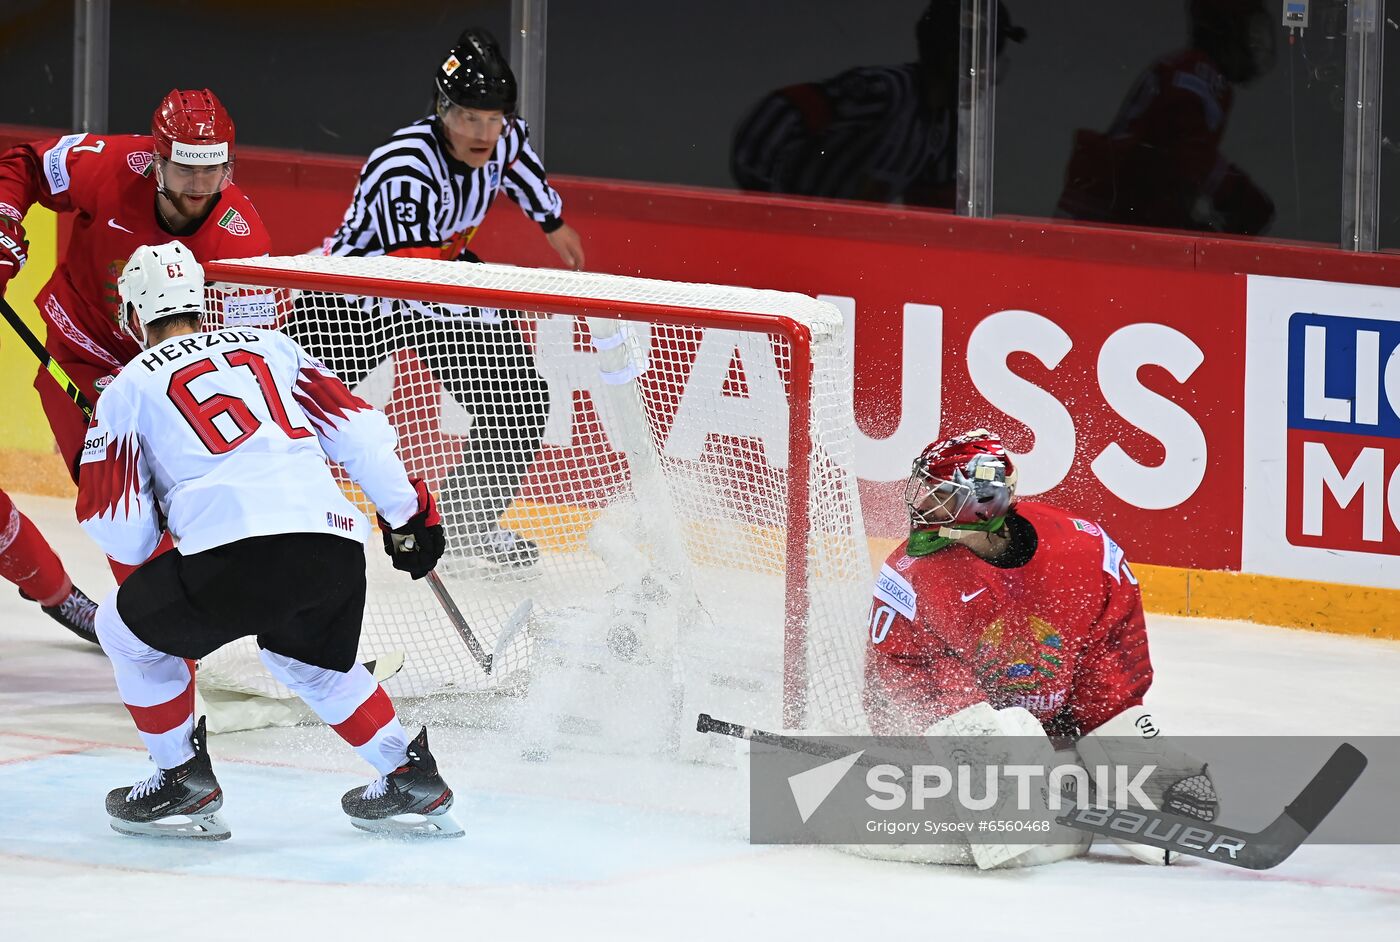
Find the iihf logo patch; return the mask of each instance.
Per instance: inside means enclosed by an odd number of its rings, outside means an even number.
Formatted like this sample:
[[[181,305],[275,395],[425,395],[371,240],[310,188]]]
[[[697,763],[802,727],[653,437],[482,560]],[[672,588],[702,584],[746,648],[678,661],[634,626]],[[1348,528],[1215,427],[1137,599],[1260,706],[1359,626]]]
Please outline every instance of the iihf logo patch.
[[[497,162],[493,161],[487,164],[487,171],[489,187],[494,189],[499,186],[500,178],[500,170]]]

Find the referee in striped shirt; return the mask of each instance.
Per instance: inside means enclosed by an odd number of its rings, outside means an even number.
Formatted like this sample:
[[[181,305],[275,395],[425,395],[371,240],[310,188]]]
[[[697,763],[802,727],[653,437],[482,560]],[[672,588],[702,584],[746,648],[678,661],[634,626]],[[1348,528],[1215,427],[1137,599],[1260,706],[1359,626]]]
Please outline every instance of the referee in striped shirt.
[[[561,198],[548,182],[543,164],[528,143],[528,127],[516,114],[517,80],[493,37],[484,29],[468,28],[437,65],[434,113],[394,132],[365,162],[342,224],[322,248],[327,255],[358,257],[388,255],[480,262],[468,246],[495,199],[504,190],[539,227],[567,267],[581,270],[585,259],[579,234],[563,220]],[[502,567],[529,567],[539,557],[536,543],[500,527],[499,521],[539,450],[549,406],[548,387],[521,332],[508,312],[397,301],[354,303],[340,297],[303,295],[286,331],[352,386],[398,349],[412,348],[474,420],[462,461],[441,484],[440,502],[448,530],[449,552],[463,552]]]
[[[961,0],[932,0],[915,27],[919,61],[892,66],[856,67],[826,80],[789,85],[765,96],[740,121],[731,144],[731,175],[741,189],[797,195],[952,208],[956,197],[957,121]],[[1024,42],[1027,31],[1013,24],[1004,3],[998,3],[997,23],[998,76],[1005,74],[1004,49],[1007,41]]]

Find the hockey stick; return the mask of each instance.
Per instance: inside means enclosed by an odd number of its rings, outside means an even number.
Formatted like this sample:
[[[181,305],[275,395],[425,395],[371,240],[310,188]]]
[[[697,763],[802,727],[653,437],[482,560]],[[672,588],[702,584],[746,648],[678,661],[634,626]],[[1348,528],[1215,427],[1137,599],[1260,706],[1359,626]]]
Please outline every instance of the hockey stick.
[[[52,377],[70,398],[83,412],[86,418],[90,421],[93,414],[93,406],[82,391],[56,362],[51,355],[29,327],[4,298],[0,296],[0,312]]]
[[[1257,833],[1240,831],[1165,812],[1140,809],[1078,807],[1056,819],[1059,825],[1254,870],[1271,869],[1286,860],[1320,824],[1358,779],[1367,764],[1366,756],[1349,743],[1343,743],[1298,795],[1272,823]],[[826,758],[844,758],[850,751],[714,719],[707,714],[699,714],[697,732],[712,732]]]
[[[1056,820],[1060,824],[1121,840],[1131,841],[1252,870],[1272,869],[1289,857],[1311,834],[1357,780],[1368,763],[1365,755],[1349,743],[1343,743],[1296,797],[1272,823],[1256,833],[1240,831],[1165,812],[1134,809],[1078,807]]]
[[[428,583],[441,607],[455,630],[485,674],[490,675],[492,670],[493,654],[486,653],[468,623],[435,570],[427,574]]]
[[[849,750],[825,746],[808,740],[778,734],[734,723],[716,719],[705,713],[700,713],[697,720],[696,731],[702,733],[715,733],[752,742],[825,758],[837,759],[849,756]]]
[[[44,346],[4,298],[0,296],[0,312],[60,386],[90,422],[93,416],[94,408],[86,396],[56,362]],[[490,675],[493,657],[484,651],[443,583],[435,571],[429,573],[428,580],[434,594],[458,633],[484,672]]]

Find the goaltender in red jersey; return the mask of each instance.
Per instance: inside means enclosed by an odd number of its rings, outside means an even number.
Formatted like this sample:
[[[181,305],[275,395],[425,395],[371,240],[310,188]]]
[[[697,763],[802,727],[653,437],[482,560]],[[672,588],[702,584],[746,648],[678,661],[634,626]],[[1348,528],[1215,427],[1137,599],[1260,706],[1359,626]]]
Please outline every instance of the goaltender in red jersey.
[[[863,703],[873,733],[884,735],[1055,737],[1057,747],[1073,747],[1083,765],[1155,765],[1144,792],[1160,807],[1209,822],[1219,806],[1205,765],[1158,737],[1161,727],[1142,704],[1153,677],[1140,590],[1123,551],[1100,525],[1039,502],[1016,500],[1016,466],[997,435],[981,429],[929,445],[915,460],[905,492],[911,535],[889,556],[877,579],[870,616]],[[1052,845],[973,845],[950,855],[945,847],[930,846],[921,854],[867,846],[861,853],[935,863],[976,863],[982,867],[1046,863],[1085,852],[1089,840],[1083,835],[1077,843]],[[1122,841],[1129,853],[1152,864],[1171,863],[1172,853]]]

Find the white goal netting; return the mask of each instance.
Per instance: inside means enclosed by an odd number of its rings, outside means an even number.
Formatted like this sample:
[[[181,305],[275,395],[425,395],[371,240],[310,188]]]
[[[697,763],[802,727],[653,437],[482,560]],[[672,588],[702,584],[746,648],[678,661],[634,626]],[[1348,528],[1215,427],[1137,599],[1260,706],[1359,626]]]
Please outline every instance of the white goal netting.
[[[369,547],[369,600],[361,643],[362,659],[404,653],[405,666],[385,687],[399,697],[548,690],[547,670],[612,676],[611,697],[654,683],[664,711],[740,709],[750,722],[838,731],[863,730],[859,696],[871,569],[850,455],[853,418],[849,356],[836,308],[799,294],[578,273],[398,258],[363,259],[298,256],[210,264],[209,326],[275,326],[295,338],[394,423],[404,464],[438,494],[449,543],[437,572],[494,665],[486,674],[427,585],[394,571],[378,545]],[[201,665],[201,681],[276,697],[288,695],[261,670],[251,638],[215,653]],[[348,479],[343,485],[372,513]]]

